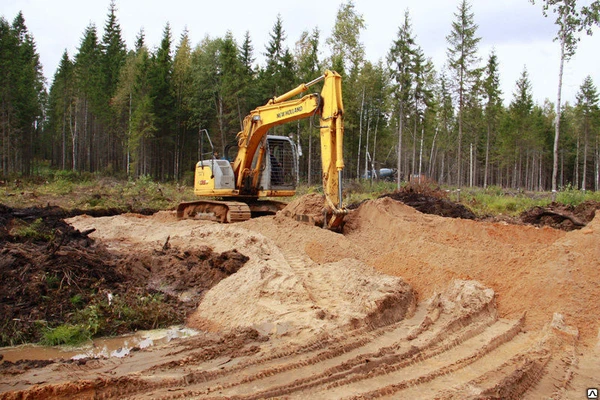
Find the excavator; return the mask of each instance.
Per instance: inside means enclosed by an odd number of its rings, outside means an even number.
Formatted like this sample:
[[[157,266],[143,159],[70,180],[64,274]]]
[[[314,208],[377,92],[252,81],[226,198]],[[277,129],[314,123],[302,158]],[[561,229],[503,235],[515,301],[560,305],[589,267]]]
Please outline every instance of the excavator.
[[[289,197],[294,195],[298,172],[298,152],[293,140],[286,136],[268,135],[269,129],[297,120],[319,116],[323,189],[324,193],[323,226],[335,231],[340,229],[347,211],[342,202],[343,140],[343,107],[340,74],[326,69],[323,75],[307,83],[302,84],[282,95],[272,98],[264,105],[253,110],[244,118],[242,131],[238,132],[235,143],[225,148],[226,155],[233,154],[232,160],[218,158],[212,147],[211,158],[198,161],[195,168],[194,194],[203,199],[180,203],[177,208],[177,215],[179,219],[192,218],[213,220],[223,223],[229,223],[247,220],[253,216],[273,214],[284,207],[286,203],[265,199],[273,197]],[[307,94],[300,98],[294,98],[304,93],[312,86],[321,82],[323,86],[320,93]],[[211,146],[209,133],[204,130]]]

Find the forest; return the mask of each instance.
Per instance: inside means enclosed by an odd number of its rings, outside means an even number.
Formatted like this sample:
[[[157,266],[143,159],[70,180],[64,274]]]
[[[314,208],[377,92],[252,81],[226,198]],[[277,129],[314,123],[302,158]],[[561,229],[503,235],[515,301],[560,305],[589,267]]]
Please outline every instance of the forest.
[[[0,18],[0,152],[0,179],[35,175],[45,168],[132,178],[145,176],[162,181],[191,181],[194,166],[201,156],[200,130],[207,129],[218,154],[224,154],[226,145],[234,141],[248,112],[272,98],[321,75],[326,68],[337,71],[343,76],[345,179],[364,178],[380,168],[395,169],[399,181],[417,175],[445,185],[486,187],[491,185],[529,190],[550,190],[555,172],[556,186],[598,191],[600,184],[600,115],[597,89],[591,77],[583,77],[574,104],[546,100],[542,105],[534,102],[528,69],[524,68],[511,93],[501,93],[498,55],[480,53],[476,19],[467,0],[459,1],[447,38],[447,64],[438,71],[419,45],[412,30],[410,11],[406,11],[384,59],[368,61],[360,37],[366,23],[351,0],[340,4],[332,32],[326,38],[318,28],[304,31],[290,47],[281,16],[277,16],[264,49],[255,49],[249,31],[239,44],[229,31],[224,37],[205,37],[200,43],[193,45],[186,30],[176,40],[167,21],[160,44],[155,48],[146,43],[143,29],[139,31],[134,48],[128,49],[123,39],[115,2],[111,1],[102,32],[92,23],[84,31],[75,55],[65,51],[50,85],[45,80],[34,39],[27,29],[25,16],[20,12],[11,23],[4,17]],[[277,127],[274,134],[291,135],[301,148],[300,179],[310,185],[320,180],[319,129],[308,120]],[[555,45],[563,44],[563,58],[568,60],[570,32]],[[577,32],[597,23],[597,8],[595,16],[570,31]],[[544,11],[557,1],[546,0]],[[559,32],[565,32],[569,25],[558,25]]]

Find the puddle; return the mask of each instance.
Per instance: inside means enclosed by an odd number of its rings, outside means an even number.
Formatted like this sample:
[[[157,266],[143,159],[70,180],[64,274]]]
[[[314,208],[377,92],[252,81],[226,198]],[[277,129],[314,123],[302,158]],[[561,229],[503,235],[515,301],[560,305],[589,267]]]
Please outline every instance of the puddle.
[[[36,360],[67,359],[98,358],[106,358],[115,357],[119,358],[127,356],[133,348],[144,348],[167,343],[174,339],[193,336],[199,333],[189,328],[178,326],[164,329],[151,330],[147,331],[139,331],[133,334],[109,338],[99,338],[76,347],[68,346],[55,346],[25,345],[0,348],[0,353],[3,357],[1,361]]]

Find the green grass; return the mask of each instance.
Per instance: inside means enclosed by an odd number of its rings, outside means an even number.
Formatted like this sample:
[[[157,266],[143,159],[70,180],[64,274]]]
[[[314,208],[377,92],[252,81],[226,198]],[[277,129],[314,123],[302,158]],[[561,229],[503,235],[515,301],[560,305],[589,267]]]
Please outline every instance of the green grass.
[[[557,202],[571,205],[575,206],[585,201],[600,201],[600,192],[587,191],[583,191],[575,189],[571,187],[567,187],[557,193]]]
[[[52,328],[48,328],[44,333],[41,342],[42,344],[50,346],[63,345],[76,345],[91,339],[91,335],[89,331],[85,326],[77,324],[78,325],[65,324]]]
[[[179,202],[195,199],[192,185],[184,185],[177,182],[157,182],[146,176],[135,179],[120,179],[90,174],[79,174],[68,171],[56,171],[52,173],[48,172],[43,176],[37,176],[27,179],[12,180],[0,189],[0,203],[15,208],[38,206],[54,205],[67,209],[120,209],[124,211],[147,209],[161,210],[174,209]]]
[[[191,180],[188,176],[185,184],[174,182],[158,182],[145,175],[135,179],[121,179],[87,173],[80,173],[69,171],[54,171],[47,168],[29,180],[22,179],[8,183],[0,190],[0,203],[14,207],[41,205],[57,205],[66,209],[119,209],[124,211],[148,209],[153,210],[172,210],[181,202],[195,199]],[[496,215],[501,214],[515,216],[535,206],[547,206],[551,201],[551,192],[526,192],[493,186],[486,188],[461,188],[461,202],[479,216]],[[396,190],[396,182],[363,180],[344,182],[344,203],[350,205],[373,199]],[[575,206],[586,200],[600,201],[600,192],[585,192],[567,187],[557,193],[557,202]],[[297,189],[295,198],[310,193],[323,193],[322,186],[301,184]],[[39,233],[34,225],[29,227],[21,227],[23,236],[35,238]],[[457,201],[457,193],[453,187],[442,187],[441,190],[447,192],[447,198],[453,201]],[[281,198],[285,201],[292,199]]]
[[[11,234],[16,237],[26,240],[29,239],[37,241],[49,241],[53,238],[53,233],[46,232],[44,224],[41,218],[39,218],[30,223],[22,222],[18,224],[11,229]]]

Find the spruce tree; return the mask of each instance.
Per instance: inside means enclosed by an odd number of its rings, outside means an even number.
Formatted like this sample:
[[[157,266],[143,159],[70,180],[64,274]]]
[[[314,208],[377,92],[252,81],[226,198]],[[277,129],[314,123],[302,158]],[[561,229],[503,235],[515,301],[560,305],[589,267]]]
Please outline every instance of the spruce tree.
[[[53,164],[58,166],[65,171],[70,164],[71,159],[69,156],[70,142],[69,138],[74,128],[73,124],[74,98],[74,66],[73,62],[69,57],[68,52],[65,50],[62,56],[50,89],[47,110],[47,122],[44,127],[45,135],[52,142],[53,153],[50,158],[53,160]]]
[[[174,174],[176,178],[180,178],[183,172],[192,168],[195,163],[195,156],[194,161],[190,160],[184,161],[186,153],[191,154],[187,149],[191,147],[192,143],[189,139],[196,130],[192,130],[192,103],[193,93],[191,69],[191,46],[187,29],[181,36],[180,40],[175,52],[173,67],[173,88],[175,99],[175,123],[174,127],[175,141]]]
[[[478,65],[479,59],[477,54],[480,38],[476,36],[478,26],[474,21],[474,15],[471,10],[471,6],[466,0],[462,0],[455,15],[456,20],[452,22],[452,29],[450,33],[446,38],[449,46],[447,49],[448,65],[453,75],[455,85],[454,90],[457,100],[457,104],[458,108],[457,113],[458,127],[457,150],[457,179],[456,183],[459,189],[463,182],[462,171],[462,145],[464,125],[464,117],[468,94],[471,92],[476,83]]]
[[[172,178],[173,171],[172,169],[174,153],[174,144],[171,134],[174,121],[174,106],[175,102],[172,84],[173,62],[171,52],[171,47],[172,41],[170,24],[167,23],[164,29],[160,46],[152,58],[151,67],[149,73],[149,80],[151,89],[150,96],[152,100],[154,112],[156,119],[155,126],[157,130],[155,136],[153,143],[152,160],[152,175],[159,179],[165,179]]]
[[[497,127],[499,116],[503,108],[502,103],[500,86],[499,67],[498,59],[495,51],[491,51],[485,70],[485,75],[483,84],[483,88],[485,100],[485,111],[484,115],[486,127],[485,163],[484,170],[484,176],[483,187],[486,188],[488,184],[490,156],[490,146]]]
[[[97,138],[94,138],[97,127],[95,123],[105,106],[104,90],[101,67],[101,54],[95,25],[89,24],[86,29],[74,61],[75,97],[75,115],[74,128],[71,136],[72,142],[72,167],[73,171],[86,170],[93,172],[98,168],[99,164],[96,154],[96,144]]]
[[[240,72],[240,85],[241,83],[239,102],[240,100],[240,108],[245,116],[254,108],[260,104],[259,91],[257,84],[257,74],[255,64],[254,49],[250,35],[248,31],[246,31],[243,42],[238,51],[240,63],[242,68]]]
[[[33,171],[33,162],[35,154],[35,146],[39,137],[43,114],[43,105],[46,97],[45,82],[35,43],[26,26],[23,14],[20,11],[13,21],[9,31],[8,50],[12,55],[7,71],[9,75],[7,112],[13,117],[12,121],[8,120],[8,139],[14,149],[13,158],[9,163],[9,171],[19,172],[24,175],[31,175]]]
[[[105,103],[102,110],[103,124],[106,128],[106,133],[104,133],[106,150],[98,149],[107,152],[106,167],[119,169],[121,159],[119,156],[122,152],[122,145],[123,139],[117,137],[117,128],[114,123],[116,119],[110,106],[110,99],[114,96],[121,70],[125,64],[126,54],[126,47],[121,35],[121,29],[116,17],[116,5],[114,0],[111,0],[107,21],[104,28],[104,32],[100,46],[101,51],[102,75],[103,84],[104,88],[103,93]]]
[[[407,121],[406,118],[410,108],[410,103],[413,81],[413,67],[415,51],[415,40],[413,36],[409,12],[407,9],[405,12],[403,24],[398,30],[397,37],[388,53],[387,60],[393,82],[392,88],[398,113],[397,118],[397,129],[398,133],[397,150],[397,188],[400,188],[401,179],[403,175],[402,164],[402,158],[404,129]]]
[[[270,98],[279,95],[292,88],[294,82],[293,73],[290,69],[294,67],[290,63],[292,58],[291,54],[285,44],[287,37],[284,30],[281,15],[279,14],[272,30],[269,35],[270,39],[266,46],[266,51],[264,54],[266,58],[266,66],[263,71],[261,79],[263,88],[263,96]]]
[[[588,75],[584,80],[576,96],[576,113],[579,133],[583,140],[583,151],[581,187],[585,191],[588,187],[588,157],[590,146],[590,136],[595,132],[598,137],[598,128],[600,120],[599,105],[599,97],[597,89],[593,82],[592,78]],[[598,138],[596,137],[596,152],[597,150],[597,142]]]

